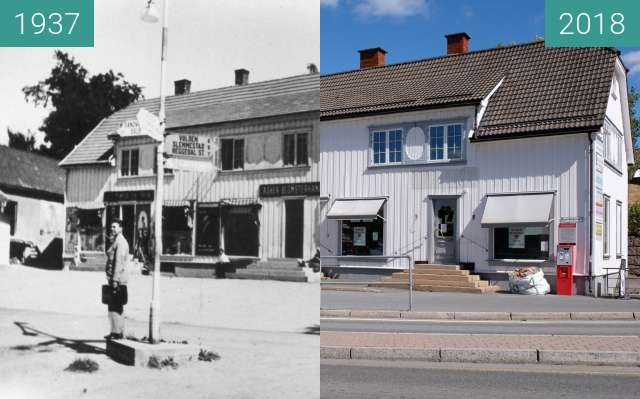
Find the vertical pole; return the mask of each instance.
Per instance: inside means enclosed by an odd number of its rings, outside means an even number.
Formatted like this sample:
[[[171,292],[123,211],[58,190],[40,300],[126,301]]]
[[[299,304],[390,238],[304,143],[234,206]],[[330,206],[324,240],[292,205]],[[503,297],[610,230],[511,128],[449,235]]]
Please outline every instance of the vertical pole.
[[[408,256],[409,264],[409,311],[413,311],[413,266],[412,255]]]
[[[150,307],[149,336],[150,343],[156,343],[160,342],[159,315],[160,308],[159,295],[160,259],[162,252],[162,212],[163,196],[164,174],[164,138],[166,122],[165,107],[165,82],[166,72],[167,50],[168,20],[168,10],[169,0],[164,0],[163,15],[160,84],[160,108],[159,112],[160,128],[160,141],[157,147],[156,196],[155,194],[155,248],[152,296]]]

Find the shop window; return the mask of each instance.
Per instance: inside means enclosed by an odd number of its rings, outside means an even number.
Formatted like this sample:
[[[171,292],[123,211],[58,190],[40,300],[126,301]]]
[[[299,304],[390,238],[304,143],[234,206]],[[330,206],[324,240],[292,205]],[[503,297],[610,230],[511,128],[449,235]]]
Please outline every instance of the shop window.
[[[341,255],[383,255],[384,251],[384,218],[383,209],[379,210],[378,217],[372,220],[341,220]]]
[[[220,208],[215,204],[201,204],[199,203],[197,207],[196,222],[196,255],[211,255],[215,256],[220,254]]]
[[[508,227],[497,227],[493,228],[493,257],[496,259],[512,259],[535,260],[547,260],[549,257],[549,227],[529,226],[510,226]]]
[[[78,208],[75,214],[77,226],[76,225],[77,231],[80,235],[81,251],[97,251],[101,252],[105,250],[104,243],[104,233],[102,221],[102,217],[103,209],[95,209],[87,210]]]
[[[604,204],[603,227],[603,256],[607,259],[610,255],[610,231],[609,233],[610,225],[610,197],[604,195]]]
[[[191,254],[192,250],[191,244],[193,221],[191,208],[188,206],[178,206],[176,207],[163,207],[162,233],[163,237],[163,253],[172,255],[177,254]]]
[[[303,165],[308,165],[308,133],[298,133],[296,134],[287,134],[283,135],[283,162],[285,166],[289,166],[294,165],[298,166]]]
[[[259,206],[253,205],[247,206],[227,206],[223,207],[224,248],[226,255],[245,256],[253,256],[257,257],[259,253],[259,227],[260,225],[258,215]]]
[[[221,164],[222,170],[235,170],[244,168],[244,139],[221,139]]]
[[[120,171],[120,176],[137,176],[139,172],[139,149],[133,149],[129,150],[121,150]]]

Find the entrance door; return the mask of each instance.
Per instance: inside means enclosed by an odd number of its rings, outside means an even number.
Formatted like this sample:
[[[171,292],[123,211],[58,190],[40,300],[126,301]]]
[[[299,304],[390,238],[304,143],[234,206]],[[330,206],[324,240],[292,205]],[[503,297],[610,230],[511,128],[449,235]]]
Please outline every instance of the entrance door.
[[[304,199],[297,199],[295,200],[285,200],[285,207],[286,218],[285,223],[285,258],[303,258],[304,219]]]
[[[456,252],[457,244],[457,233],[456,229],[457,211],[457,199],[433,199],[434,213],[434,224],[433,228],[434,240],[434,263],[451,264],[457,263],[457,256]]]

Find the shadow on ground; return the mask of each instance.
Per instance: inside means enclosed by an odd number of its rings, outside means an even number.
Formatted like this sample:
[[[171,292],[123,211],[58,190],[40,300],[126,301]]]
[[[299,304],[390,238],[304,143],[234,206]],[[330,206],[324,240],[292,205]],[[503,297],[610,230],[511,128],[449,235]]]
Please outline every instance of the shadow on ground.
[[[311,325],[313,326],[306,327],[304,333],[304,334],[315,335],[319,335],[320,333],[320,325]]]
[[[23,335],[32,336],[40,336],[50,338],[49,340],[41,342],[35,345],[18,345],[11,348],[14,350],[24,351],[34,349],[40,349],[40,351],[47,351],[45,349],[55,345],[63,346],[73,350],[80,354],[106,354],[106,350],[91,344],[98,343],[104,343],[104,340],[81,340],[69,339],[53,335],[37,329],[28,325],[28,323],[16,321],[13,323],[22,330]]]

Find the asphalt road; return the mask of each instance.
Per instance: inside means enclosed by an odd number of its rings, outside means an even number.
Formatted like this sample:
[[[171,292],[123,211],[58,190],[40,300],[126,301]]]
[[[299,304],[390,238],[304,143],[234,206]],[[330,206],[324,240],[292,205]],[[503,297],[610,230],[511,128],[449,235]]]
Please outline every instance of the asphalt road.
[[[385,332],[422,333],[455,334],[515,334],[538,335],[573,335],[636,336],[640,335],[640,321],[467,321],[421,320],[417,321],[396,319],[359,319],[321,318],[321,331]]]
[[[489,399],[561,398],[565,399],[604,398],[610,399],[637,398],[640,391],[640,369],[636,368],[581,367],[538,365],[521,366],[517,365],[502,366],[498,365],[394,362],[344,361],[321,361],[321,398],[362,399],[388,398]]]

